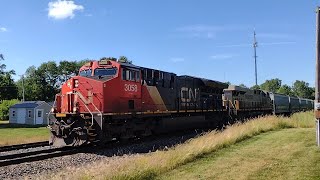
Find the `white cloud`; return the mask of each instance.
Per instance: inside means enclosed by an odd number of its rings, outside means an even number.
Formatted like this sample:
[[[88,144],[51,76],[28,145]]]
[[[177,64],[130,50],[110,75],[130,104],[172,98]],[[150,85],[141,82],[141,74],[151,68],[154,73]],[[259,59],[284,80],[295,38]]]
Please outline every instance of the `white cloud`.
[[[82,5],[78,5],[73,2],[75,1],[67,0],[57,0],[59,1],[49,2],[48,5],[48,17],[50,17],[54,19],[64,19],[68,18],[72,19],[75,15],[75,11],[83,10],[84,8]]]
[[[7,28],[3,27],[0,27],[0,32],[7,32],[8,31]]]
[[[182,62],[186,60],[183,58],[171,58],[170,60],[175,63],[180,62]]]
[[[216,60],[220,59],[218,60],[223,59],[229,59],[235,57],[236,57],[236,55],[230,54],[215,54],[217,55],[213,55],[209,58],[214,59],[218,59]]]

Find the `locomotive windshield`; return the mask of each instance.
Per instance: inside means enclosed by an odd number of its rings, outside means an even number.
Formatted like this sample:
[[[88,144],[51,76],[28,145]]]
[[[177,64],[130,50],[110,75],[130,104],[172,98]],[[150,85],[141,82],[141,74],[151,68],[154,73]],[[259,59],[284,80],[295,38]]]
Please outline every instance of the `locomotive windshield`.
[[[112,76],[116,75],[117,71],[117,68],[110,68],[106,69],[102,68],[98,68],[94,70],[94,76]]]
[[[91,76],[92,70],[90,69],[86,70],[84,70],[80,71],[79,75],[82,76],[86,77]]]

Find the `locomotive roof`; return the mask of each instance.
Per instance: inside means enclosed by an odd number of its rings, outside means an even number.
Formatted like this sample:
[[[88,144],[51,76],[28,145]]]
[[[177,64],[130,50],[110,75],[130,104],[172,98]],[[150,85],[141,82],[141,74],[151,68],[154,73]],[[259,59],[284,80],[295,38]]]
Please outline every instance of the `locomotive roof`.
[[[123,63],[118,63],[122,66],[124,66],[134,68],[140,69],[142,67],[138,66],[134,65],[135,64]]]
[[[229,90],[242,91],[246,91],[250,90],[250,89],[238,86],[234,85],[229,85],[227,89],[225,90]]]
[[[229,84],[218,81],[208,79],[204,78],[197,77],[195,76],[183,75],[179,77],[185,77],[197,79],[201,80],[204,84],[205,86],[216,87],[222,88],[226,88],[229,86],[227,85]]]

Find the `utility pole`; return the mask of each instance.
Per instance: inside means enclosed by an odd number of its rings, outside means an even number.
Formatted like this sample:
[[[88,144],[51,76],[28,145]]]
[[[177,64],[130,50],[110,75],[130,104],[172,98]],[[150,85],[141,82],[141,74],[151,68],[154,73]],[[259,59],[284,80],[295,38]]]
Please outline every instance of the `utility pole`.
[[[320,7],[318,6],[316,10],[317,15],[316,22],[316,71],[315,90],[315,103],[314,111],[315,109],[316,127],[316,135],[317,145],[320,146],[320,123],[319,125],[320,119],[320,96],[319,92],[320,88],[320,28]]]
[[[253,44],[254,50],[254,55],[255,69],[255,85],[258,85],[257,78],[257,60],[256,49],[258,46],[258,42],[256,40],[256,33],[254,29],[254,40]]]
[[[25,93],[24,80],[24,74],[22,75],[20,75],[22,79],[22,89],[23,93],[22,91],[23,94],[22,95],[23,97],[22,102],[26,101],[25,100]]]

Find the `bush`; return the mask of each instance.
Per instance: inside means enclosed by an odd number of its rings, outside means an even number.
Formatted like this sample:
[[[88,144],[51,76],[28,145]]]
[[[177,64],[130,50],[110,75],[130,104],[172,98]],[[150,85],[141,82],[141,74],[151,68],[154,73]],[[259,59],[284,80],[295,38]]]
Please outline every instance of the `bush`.
[[[15,99],[11,99],[13,100],[3,100],[0,105],[0,119],[3,120],[9,120],[9,108],[13,105],[19,102],[19,100]]]

